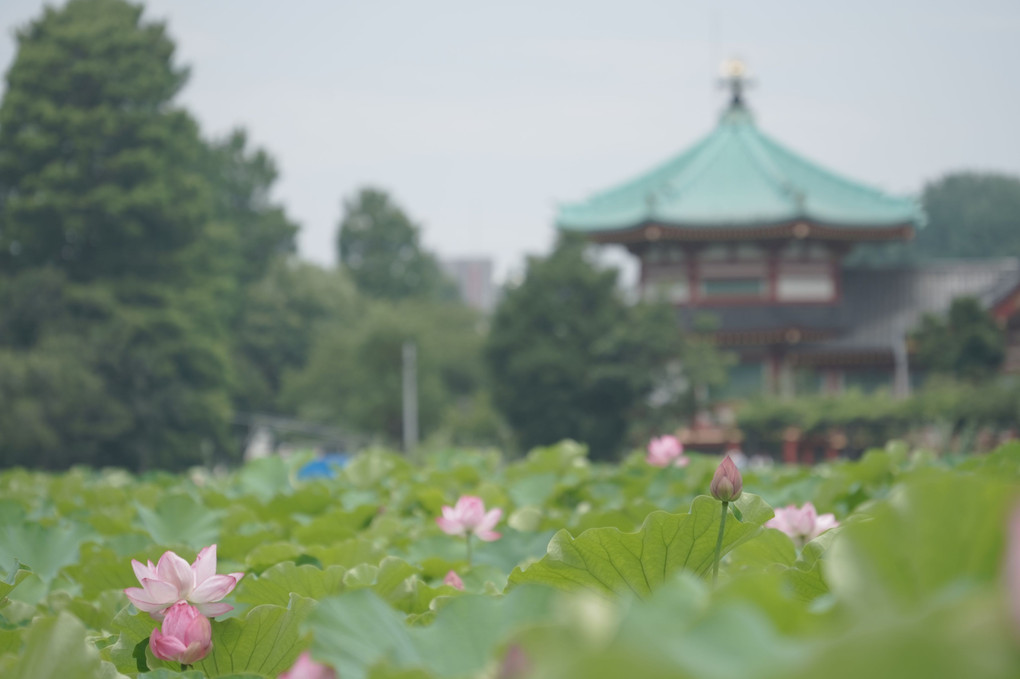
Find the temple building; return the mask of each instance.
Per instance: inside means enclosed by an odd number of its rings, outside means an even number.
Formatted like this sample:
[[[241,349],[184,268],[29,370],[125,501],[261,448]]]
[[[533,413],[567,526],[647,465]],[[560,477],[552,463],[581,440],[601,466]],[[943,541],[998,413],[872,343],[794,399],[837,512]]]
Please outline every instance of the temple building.
[[[717,344],[740,355],[725,396],[737,397],[762,392],[781,394],[839,391],[852,385],[867,389],[884,386],[906,394],[912,381],[907,336],[925,312],[944,312],[955,297],[977,296],[992,310],[1015,298],[1020,276],[1016,259],[938,262],[910,268],[853,268],[843,260],[857,244],[909,240],[924,223],[923,212],[914,198],[891,195],[835,173],[799,155],[761,131],[745,101],[746,69],[736,60],[723,67],[731,97],[714,130],[671,160],[636,178],[577,203],[560,207],[557,228],[583,234],[595,243],[624,245],[640,262],[640,295],[667,300],[676,306],[683,326],[694,327],[700,314],[714,317]]]

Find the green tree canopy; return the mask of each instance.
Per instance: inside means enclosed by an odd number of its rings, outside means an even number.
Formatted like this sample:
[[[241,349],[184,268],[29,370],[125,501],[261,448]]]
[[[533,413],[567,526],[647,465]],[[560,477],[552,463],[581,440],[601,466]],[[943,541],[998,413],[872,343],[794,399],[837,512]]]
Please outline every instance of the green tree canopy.
[[[173,63],[174,46],[162,24],[143,21],[141,8],[119,0],[72,0],[60,9],[47,8],[41,16],[18,32],[18,53],[7,75],[7,88],[0,106],[0,326],[13,332],[0,334],[0,390],[23,414],[0,440],[0,461],[18,461],[34,445],[52,453],[34,463],[60,467],[79,462],[145,467],[183,467],[223,448],[230,411],[228,388],[231,377],[221,291],[231,286],[228,275],[209,264],[208,253],[216,242],[214,192],[203,173],[209,153],[192,118],[172,102],[188,73]]]
[[[174,47],[162,24],[141,22],[142,8],[117,0],[73,0],[61,9],[46,8],[42,17],[18,32],[18,53],[7,75],[7,88],[0,111],[0,203],[4,212],[0,236],[0,267],[10,272],[43,265],[58,266],[79,282],[111,277],[173,278],[182,254],[201,237],[208,218],[209,193],[198,169],[203,149],[194,119],[171,103],[188,74],[172,62]]]
[[[572,438],[588,444],[594,456],[604,458],[614,456],[628,428],[628,415],[655,387],[654,374],[671,358],[678,358],[679,338],[676,318],[667,305],[626,305],[616,289],[617,271],[600,269],[585,260],[583,241],[565,236],[547,258],[530,258],[523,283],[507,291],[494,316],[486,349],[487,362],[491,373],[494,401],[526,448]]]
[[[366,188],[344,203],[344,213],[338,235],[338,250],[339,260],[361,292],[370,297],[391,300],[410,298],[452,299],[456,293],[444,276],[434,256],[422,248],[420,241],[420,230],[386,192],[376,189]]]
[[[209,144],[204,170],[213,198],[213,220],[204,246],[194,252],[194,268],[217,273],[217,295],[232,343],[233,404],[239,411],[278,412],[280,407],[278,400],[283,370],[301,368],[306,359],[311,337],[319,319],[341,308],[354,292],[348,282],[335,274],[295,261],[297,225],[287,216],[284,209],[270,198],[277,176],[275,162],[266,150],[251,147],[246,132],[237,129],[226,137]]]
[[[923,189],[921,200],[927,220],[912,242],[898,242],[866,244],[855,247],[846,260],[847,264],[870,266],[902,266],[932,259],[1020,256],[1020,178],[998,173],[954,172],[928,183]]]
[[[417,376],[420,432],[427,437],[441,426],[449,410],[462,400],[471,399],[483,386],[482,348],[484,329],[476,312],[460,304],[414,300],[394,302],[365,300],[357,316],[325,328],[317,336],[306,367],[285,380],[284,397],[302,417],[314,421],[339,424],[392,444],[400,441],[402,433],[402,347],[406,341],[417,345]]]
[[[295,238],[299,227],[286,215],[283,207],[272,202],[270,193],[278,177],[275,161],[265,149],[250,148],[246,132],[238,128],[223,139],[211,142],[205,166],[207,180],[212,188],[214,218],[221,226],[226,225],[230,230],[231,247],[227,253],[218,252],[217,256],[233,255],[231,277],[243,286],[264,277],[275,259],[297,252]]]
[[[311,353],[313,342],[327,328],[340,324],[346,327],[357,323],[363,304],[349,279],[341,272],[325,269],[290,258],[277,258],[265,276],[245,289],[244,310],[235,331],[235,404],[239,410],[261,412],[286,412],[293,415],[293,408],[279,400],[286,372],[303,369]]]
[[[225,446],[230,411],[226,388],[228,381],[226,347],[219,334],[204,326],[210,301],[195,293],[137,281],[128,286],[108,282],[70,283],[62,271],[41,267],[0,279],[0,399],[16,406],[21,415],[11,415],[0,441],[0,462],[63,467],[77,463],[148,468],[156,466],[174,468],[198,463]]]
[[[965,298],[954,299],[946,317],[926,313],[912,336],[918,362],[932,372],[944,374],[971,381],[981,381],[994,376],[998,371],[1005,357],[1005,339],[1003,331],[975,298]]]
[[[1020,256],[1020,178],[1003,174],[962,172],[947,175],[925,186],[922,199],[929,223],[917,233],[916,248],[921,257],[983,257]]]

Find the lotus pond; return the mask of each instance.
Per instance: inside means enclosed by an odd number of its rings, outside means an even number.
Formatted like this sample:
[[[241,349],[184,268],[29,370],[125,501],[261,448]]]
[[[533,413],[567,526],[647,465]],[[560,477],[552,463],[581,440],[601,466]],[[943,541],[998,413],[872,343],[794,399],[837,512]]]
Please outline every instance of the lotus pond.
[[[452,450],[431,454],[416,465],[390,451],[372,450],[357,455],[331,479],[297,480],[302,460],[263,459],[229,473],[146,474],[76,469],[59,475],[13,470],[0,472],[0,677],[17,679],[145,677],[149,679],[325,676],[330,670],[343,679],[516,679],[913,677],[948,678],[1020,677],[1020,445],[1010,444],[988,455],[944,459],[894,443],[859,459],[806,467],[743,468],[741,490],[721,531],[721,503],[708,493],[720,459],[691,453],[685,466],[652,466],[637,452],[616,466],[590,463],[582,446],[566,442],[509,462],[493,451]],[[209,599],[211,646],[183,665],[151,642],[172,633],[144,607],[165,594],[167,601]],[[797,535],[790,527],[803,517],[774,512],[810,503],[829,518],[824,527]],[[174,588],[164,593],[169,551],[180,557]],[[475,540],[462,536],[471,521],[481,521]],[[712,575],[717,547],[722,557],[716,582]],[[479,506],[454,504],[467,495]]]

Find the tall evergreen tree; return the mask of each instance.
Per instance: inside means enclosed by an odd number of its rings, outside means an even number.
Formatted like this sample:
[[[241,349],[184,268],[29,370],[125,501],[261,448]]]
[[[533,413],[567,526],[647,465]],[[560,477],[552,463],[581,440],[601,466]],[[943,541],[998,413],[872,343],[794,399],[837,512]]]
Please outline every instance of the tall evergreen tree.
[[[209,215],[209,195],[198,169],[203,149],[194,120],[171,102],[186,80],[187,72],[172,63],[174,47],[161,24],[142,23],[142,8],[117,0],[73,0],[61,9],[46,8],[43,16],[18,32],[18,54],[7,75],[7,88],[0,111],[0,195],[4,218],[0,246],[0,268],[11,272],[48,264],[66,271],[72,280],[84,282],[115,277],[173,278],[182,253],[201,236]]]
[[[584,259],[584,241],[564,236],[549,257],[530,259],[524,283],[507,291],[493,318],[486,348],[495,404],[518,435],[521,444],[528,448],[570,438],[589,444],[594,457],[608,458],[618,454],[632,409],[654,388],[654,376],[670,358],[677,358],[679,333],[675,316],[667,306],[625,305],[616,288],[616,270],[601,270]]]
[[[362,321],[363,306],[350,280],[336,270],[328,270],[292,259],[277,258],[264,278],[245,287],[242,312],[233,336],[235,375],[234,402],[238,410],[249,412],[280,412],[295,414],[294,406],[281,403],[280,398],[285,374],[302,370],[313,354],[313,342],[331,333],[324,326],[340,325],[348,330]],[[334,364],[343,362],[346,357],[335,356],[323,359]]]
[[[349,288],[333,274],[292,260],[298,227],[269,196],[278,175],[274,161],[265,150],[251,147],[245,131],[239,130],[210,144],[204,172],[213,193],[214,222],[210,230],[211,245],[195,252],[204,270],[218,272],[221,317],[229,327],[233,373],[232,400],[237,410],[276,412],[283,369],[300,369],[306,360],[310,335],[319,319],[342,307]]]
[[[921,201],[927,220],[913,241],[865,244],[855,247],[846,260],[847,264],[882,267],[915,265],[926,260],[952,258],[984,258],[1010,256],[1020,256],[1020,177],[997,173],[953,172],[926,184],[922,192]]]
[[[408,298],[435,298],[452,299],[456,292],[445,278],[434,256],[422,248],[420,241],[420,230],[385,191],[367,188],[361,190],[356,197],[344,203],[344,214],[338,234],[338,250],[339,260],[361,292],[370,297],[392,300]]]
[[[915,248],[922,257],[983,257],[1020,256],[1020,178],[996,173],[957,172],[945,176],[925,186],[922,199],[929,223],[919,231]]]
[[[206,168],[206,179],[212,189],[214,217],[217,222],[229,228],[233,256],[231,277],[243,287],[264,278],[277,258],[295,253],[298,227],[286,214],[283,207],[271,201],[270,193],[278,177],[278,172],[273,158],[263,149],[250,147],[246,132],[237,128],[225,138],[210,143]]]
[[[980,383],[993,377],[997,374],[1005,358],[1005,340],[1004,333],[990,313],[985,310],[980,301],[970,296],[954,299],[946,315],[925,314],[911,335],[919,364],[932,372]]]
[[[62,391],[57,382],[40,379],[17,393],[25,412],[42,413],[36,421],[56,438],[51,448],[63,451],[63,457],[45,462],[53,467],[79,462],[147,467],[156,465],[178,467],[202,460],[202,453],[222,445],[229,415],[227,343],[217,294],[223,282],[205,268],[201,255],[214,240],[212,196],[202,172],[206,151],[193,118],[172,103],[188,73],[173,63],[174,46],[162,24],[143,22],[141,8],[119,0],[72,0],[61,9],[46,8],[42,16],[18,32],[19,51],[7,75],[7,88],[0,109],[0,290],[15,301],[0,308],[0,324],[20,327],[20,339],[0,338],[10,351],[0,370],[13,371],[20,360],[45,377],[61,365],[77,387]],[[95,457],[77,457],[78,443],[62,426],[57,414],[89,412],[82,400],[96,400],[97,388],[117,412],[104,417],[110,426],[93,429]],[[26,309],[20,297],[31,281],[47,270],[50,280],[64,281],[45,309]],[[5,436],[0,442],[0,460],[10,462],[12,453]],[[9,371],[0,381],[17,392],[18,376]],[[46,398],[69,400],[65,408],[50,408]]]

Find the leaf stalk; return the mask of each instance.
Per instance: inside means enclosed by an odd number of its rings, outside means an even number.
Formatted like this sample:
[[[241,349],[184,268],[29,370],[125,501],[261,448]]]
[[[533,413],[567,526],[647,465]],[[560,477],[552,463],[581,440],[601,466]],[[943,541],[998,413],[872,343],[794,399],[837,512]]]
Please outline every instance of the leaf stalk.
[[[728,512],[728,502],[724,500],[721,504],[722,506],[720,523],[715,551],[712,580],[714,587],[717,583],[718,573],[721,555],[721,550],[724,534],[724,530]]]

